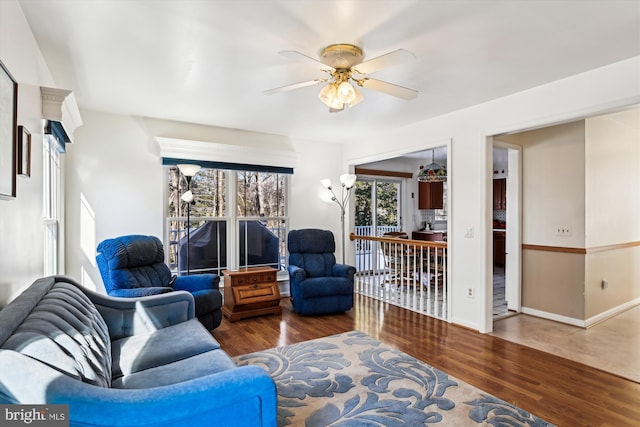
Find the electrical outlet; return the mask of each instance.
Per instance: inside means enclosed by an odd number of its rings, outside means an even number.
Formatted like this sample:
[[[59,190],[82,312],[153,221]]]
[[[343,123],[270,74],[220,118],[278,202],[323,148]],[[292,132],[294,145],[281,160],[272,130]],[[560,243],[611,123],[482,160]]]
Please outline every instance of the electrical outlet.
[[[474,231],[473,227],[467,227],[465,231],[464,236],[466,238],[473,238],[474,232]]]
[[[608,288],[609,284],[607,280],[602,280],[601,283],[601,289],[604,290]]]
[[[468,288],[467,291],[467,297],[472,298],[474,297],[474,288]]]
[[[567,226],[557,226],[556,229],[556,236],[563,237],[570,237],[571,235],[571,228]]]

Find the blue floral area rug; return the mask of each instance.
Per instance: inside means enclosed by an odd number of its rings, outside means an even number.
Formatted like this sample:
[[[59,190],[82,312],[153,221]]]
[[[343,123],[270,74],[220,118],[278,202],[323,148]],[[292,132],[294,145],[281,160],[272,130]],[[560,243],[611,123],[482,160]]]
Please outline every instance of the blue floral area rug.
[[[255,365],[263,367],[275,381],[278,394],[278,426],[326,426],[382,426],[386,427],[431,425],[460,426],[490,425],[499,426],[552,426],[530,413],[492,396],[396,349],[357,331],[346,333],[240,356],[234,359],[238,365]]]

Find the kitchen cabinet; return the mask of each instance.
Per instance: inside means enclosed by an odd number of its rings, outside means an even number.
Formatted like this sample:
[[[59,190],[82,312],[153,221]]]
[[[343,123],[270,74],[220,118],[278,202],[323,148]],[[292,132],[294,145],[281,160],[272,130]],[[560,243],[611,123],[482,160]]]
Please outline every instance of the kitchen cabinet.
[[[494,235],[493,249],[494,253],[494,265],[498,267],[505,267],[506,247],[506,232],[502,231],[494,231],[493,235]]]
[[[443,194],[443,182],[419,182],[418,207],[420,209],[443,209],[444,205]]]
[[[493,210],[506,210],[507,195],[506,194],[506,181],[505,177],[500,179],[493,179]]]

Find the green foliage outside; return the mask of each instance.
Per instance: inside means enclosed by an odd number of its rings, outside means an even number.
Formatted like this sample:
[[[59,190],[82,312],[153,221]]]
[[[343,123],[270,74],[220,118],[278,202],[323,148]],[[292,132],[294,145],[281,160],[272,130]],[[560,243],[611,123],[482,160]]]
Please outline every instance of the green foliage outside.
[[[376,213],[378,226],[398,226],[399,222],[398,214],[399,190],[399,184],[394,182],[376,181],[377,199]],[[357,181],[355,187],[355,226],[372,226],[372,196],[373,181],[366,181]]]

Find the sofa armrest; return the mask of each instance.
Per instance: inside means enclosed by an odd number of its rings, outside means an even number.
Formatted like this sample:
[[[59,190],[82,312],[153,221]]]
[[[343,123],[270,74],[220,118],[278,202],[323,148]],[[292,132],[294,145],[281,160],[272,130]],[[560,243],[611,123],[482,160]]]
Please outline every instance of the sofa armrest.
[[[194,298],[190,293],[183,291],[174,291],[167,293],[136,298],[119,298],[85,291],[106,323],[112,340],[134,335],[138,333],[146,333],[195,318],[195,305]]]
[[[172,287],[176,290],[182,290],[190,292],[213,289],[219,290],[220,277],[215,274],[196,274],[198,275],[180,276],[176,277]]]
[[[61,404],[69,404],[70,425],[95,426],[165,426],[188,425],[192,427],[200,427],[216,425],[251,427],[257,426],[276,427],[277,394],[274,382],[264,369],[256,366],[244,366],[172,385],[145,389],[129,390],[105,388],[84,383],[67,376],[35,360],[12,351],[0,350],[0,365],[11,368],[0,371],[0,403]],[[34,379],[26,384],[25,377]]]
[[[333,277],[342,277],[347,278],[353,281],[356,270],[354,266],[343,264],[335,263],[332,269],[332,273]]]
[[[170,287],[144,287],[140,288],[118,289],[110,290],[109,296],[117,297],[132,298],[166,293],[174,291],[174,289]]]
[[[306,279],[307,275],[305,270],[297,266],[293,265],[289,265],[288,270],[291,282],[296,284],[300,283]]]

